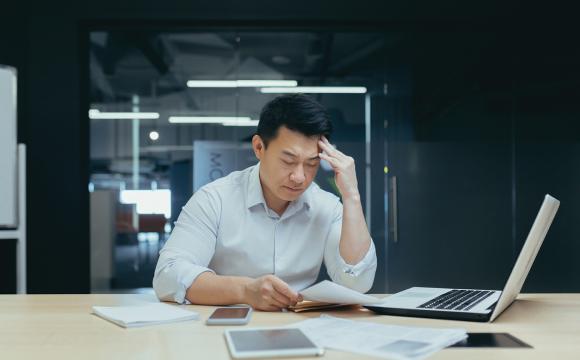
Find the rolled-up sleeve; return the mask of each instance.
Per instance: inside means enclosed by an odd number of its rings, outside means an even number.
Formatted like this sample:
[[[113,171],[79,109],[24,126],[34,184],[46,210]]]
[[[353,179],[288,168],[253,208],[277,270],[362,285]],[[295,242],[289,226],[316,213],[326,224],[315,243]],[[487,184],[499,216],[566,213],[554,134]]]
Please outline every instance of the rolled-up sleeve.
[[[158,298],[163,301],[173,301],[179,303],[186,303],[186,291],[200,274],[207,271],[213,272],[208,266],[214,254],[221,210],[220,200],[216,196],[203,188],[196,192],[182,209],[171,235],[167,242],[161,251],[157,264],[153,281],[153,287]]]
[[[337,283],[352,289],[365,293],[371,288],[373,284],[377,266],[376,250],[372,238],[369,249],[363,258],[356,264],[349,264],[341,257],[339,248],[342,225],[342,204],[339,202],[335,209],[333,219],[327,236],[324,255],[324,261],[329,275],[332,280]]]

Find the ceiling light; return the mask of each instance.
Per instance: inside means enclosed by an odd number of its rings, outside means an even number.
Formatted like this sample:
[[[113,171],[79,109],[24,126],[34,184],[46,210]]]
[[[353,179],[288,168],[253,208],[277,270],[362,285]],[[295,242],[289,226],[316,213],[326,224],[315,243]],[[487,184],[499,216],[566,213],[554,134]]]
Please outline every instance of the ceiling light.
[[[160,114],[156,112],[101,112],[96,109],[90,109],[89,112],[89,118],[92,119],[159,119]]]
[[[235,80],[230,81],[226,81],[208,80],[207,81],[203,80],[190,80],[188,81],[187,82],[187,86],[190,87],[211,88],[216,87],[233,88],[237,87],[237,84]]]
[[[187,82],[187,86],[193,88],[228,88],[251,87],[293,87],[297,86],[297,81],[293,80],[189,80]]]
[[[243,120],[241,121],[224,121],[222,124],[225,126],[243,126],[250,127],[257,126],[259,122],[259,120]]]
[[[323,86],[313,87],[301,86],[299,87],[291,87],[287,88],[281,87],[265,87],[260,89],[260,93],[316,93],[339,94],[363,94],[367,92],[366,87],[341,87]]]
[[[248,117],[232,117],[222,116],[218,117],[204,116],[169,116],[169,122],[174,124],[179,123],[193,123],[199,124],[203,123],[210,124],[220,124],[226,122],[246,121],[250,121],[252,119]]]
[[[156,131],[151,131],[149,134],[149,138],[153,141],[157,141],[159,138],[159,133]]]
[[[293,80],[237,80],[238,87],[297,87],[297,81]]]

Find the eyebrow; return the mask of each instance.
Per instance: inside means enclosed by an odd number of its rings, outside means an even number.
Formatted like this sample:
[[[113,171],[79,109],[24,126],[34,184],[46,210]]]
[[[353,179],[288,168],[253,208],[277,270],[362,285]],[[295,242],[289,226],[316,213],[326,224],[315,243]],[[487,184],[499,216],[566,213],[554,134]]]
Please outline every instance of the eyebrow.
[[[284,150],[281,152],[285,155],[289,156],[293,158],[297,158],[297,156],[291,152],[286,150]],[[319,158],[319,154],[308,159],[309,160],[315,160]]]
[[[285,155],[289,156],[293,158],[296,158],[297,156],[289,151],[285,150],[284,150],[281,152]]]

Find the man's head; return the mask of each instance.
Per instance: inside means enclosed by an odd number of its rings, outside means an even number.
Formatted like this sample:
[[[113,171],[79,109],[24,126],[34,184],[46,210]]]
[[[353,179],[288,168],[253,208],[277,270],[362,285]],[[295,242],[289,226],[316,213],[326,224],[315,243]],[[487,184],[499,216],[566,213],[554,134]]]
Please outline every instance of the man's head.
[[[256,135],[252,139],[253,149],[261,164],[260,177],[266,200],[281,203],[295,200],[305,191],[313,180],[317,172],[320,160],[318,156],[319,151],[318,142],[322,135],[329,137],[332,131],[332,126],[327,111],[323,106],[307,95],[299,94],[279,96],[266,104],[261,113]]]

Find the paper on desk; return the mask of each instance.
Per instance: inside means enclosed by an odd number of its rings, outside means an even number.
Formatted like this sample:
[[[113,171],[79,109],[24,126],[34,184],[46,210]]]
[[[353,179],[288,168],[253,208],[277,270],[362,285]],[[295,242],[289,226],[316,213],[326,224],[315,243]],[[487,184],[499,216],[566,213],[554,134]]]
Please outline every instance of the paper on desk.
[[[185,310],[177,306],[160,303],[152,303],[144,305],[122,306],[107,307],[101,306],[92,306],[93,313],[104,319],[123,327],[135,327],[160,324],[180,321],[195,320],[199,319],[199,314],[192,311]]]
[[[289,327],[296,327],[301,329],[313,342],[322,347],[385,358],[403,360],[416,360],[423,359],[436,352],[446,347],[454,344],[468,337],[465,329],[450,328],[446,329],[388,325],[369,322],[357,321],[323,315],[321,317],[307,320],[289,325]]]
[[[356,291],[327,280],[321,282],[301,291],[300,292],[306,300],[331,303],[344,304],[372,304],[380,302],[382,300],[372,296],[366,295]]]

